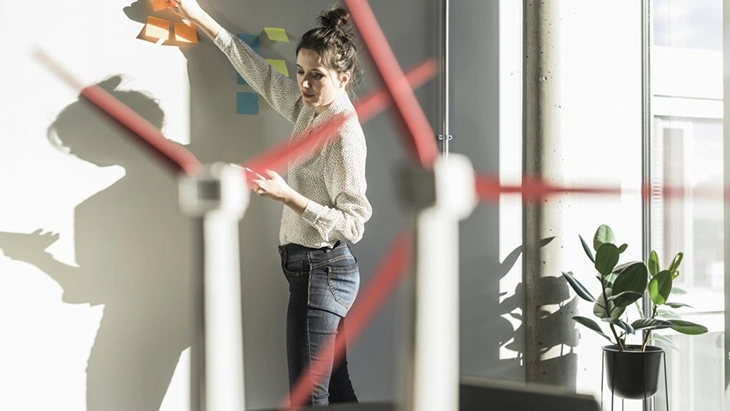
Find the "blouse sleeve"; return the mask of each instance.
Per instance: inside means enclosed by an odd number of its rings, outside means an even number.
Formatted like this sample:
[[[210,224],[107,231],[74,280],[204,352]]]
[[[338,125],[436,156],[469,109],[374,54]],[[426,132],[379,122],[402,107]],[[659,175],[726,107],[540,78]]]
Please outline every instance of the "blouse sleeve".
[[[214,40],[214,42],[227,57],[236,70],[249,84],[259,94],[278,112],[291,122],[295,123],[303,105],[298,87],[295,81],[281,74],[271,66],[247,44],[226,30],[222,28]]]
[[[366,149],[364,135],[346,124],[340,131],[340,136],[332,141],[326,153],[324,174],[325,186],[332,206],[328,206],[309,201],[302,215],[303,219],[317,229],[324,241],[331,241],[344,239],[352,243],[358,242],[363,236],[365,222],[372,216],[372,208],[366,197],[366,190],[367,186],[365,177]]]

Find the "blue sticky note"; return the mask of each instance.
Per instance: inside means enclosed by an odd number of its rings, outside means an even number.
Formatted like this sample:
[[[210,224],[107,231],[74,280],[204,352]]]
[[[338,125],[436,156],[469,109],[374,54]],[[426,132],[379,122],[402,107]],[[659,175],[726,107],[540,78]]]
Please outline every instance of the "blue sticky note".
[[[249,92],[237,92],[236,101],[237,99],[237,114],[257,115],[259,111],[258,104],[258,94]]]
[[[258,54],[260,54],[260,35],[253,35],[242,33],[238,33],[238,38],[247,44]],[[237,85],[247,85],[248,83],[237,73]]]
[[[260,54],[260,36],[258,35],[253,35],[241,33],[237,35],[239,39],[246,43],[247,44],[258,54]]]

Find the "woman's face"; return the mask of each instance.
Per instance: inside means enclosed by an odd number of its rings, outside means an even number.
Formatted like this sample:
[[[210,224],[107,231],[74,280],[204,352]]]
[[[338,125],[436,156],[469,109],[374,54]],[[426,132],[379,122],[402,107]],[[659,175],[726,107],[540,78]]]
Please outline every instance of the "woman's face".
[[[320,113],[328,107],[345,91],[345,87],[349,79],[349,74],[345,73],[340,75],[334,70],[325,67],[320,56],[313,50],[301,48],[297,56],[297,80],[304,104],[315,108],[315,113]]]

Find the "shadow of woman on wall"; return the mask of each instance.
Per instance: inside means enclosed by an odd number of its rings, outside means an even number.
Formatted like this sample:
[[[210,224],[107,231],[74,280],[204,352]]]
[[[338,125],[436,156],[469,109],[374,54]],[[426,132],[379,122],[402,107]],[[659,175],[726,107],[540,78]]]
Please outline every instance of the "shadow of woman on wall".
[[[103,318],[87,363],[87,410],[92,411],[134,410],[138,411],[159,409],[182,351],[190,345],[189,283],[192,267],[190,255],[193,224],[179,212],[177,178],[126,136],[127,132],[82,97],[62,111],[48,129],[49,140],[63,151],[101,167],[119,165],[125,169],[125,175],[111,186],[80,203],[75,209],[75,242],[77,267],[59,262],[42,250],[48,246],[48,236],[37,232],[0,244],[6,256],[36,265],[59,283],[64,289],[64,302],[104,304]],[[159,128],[164,124],[164,114],[154,99],[140,91],[118,90],[122,78],[115,76],[97,84]]]

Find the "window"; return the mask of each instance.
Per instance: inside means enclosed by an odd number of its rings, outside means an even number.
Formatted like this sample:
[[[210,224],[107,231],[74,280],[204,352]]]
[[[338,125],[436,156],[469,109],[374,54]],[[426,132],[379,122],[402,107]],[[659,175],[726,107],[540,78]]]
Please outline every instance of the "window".
[[[663,267],[678,251],[684,252],[685,258],[674,286],[686,291],[687,295],[677,295],[676,290],[670,299],[690,304],[694,308],[677,310],[682,318],[708,326],[709,333],[699,336],[687,336],[664,330],[660,332],[672,340],[679,350],[666,347],[671,410],[715,411],[721,409],[724,396],[724,255],[722,186],[723,182],[722,55],[722,0],[653,0],[653,33],[651,78],[653,125],[651,143],[652,202],[651,207],[651,245],[660,255]],[[665,394],[662,383],[656,402],[656,410],[664,410]],[[663,187],[683,187],[675,196],[663,195]]]

